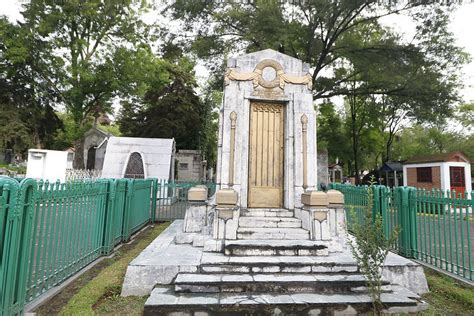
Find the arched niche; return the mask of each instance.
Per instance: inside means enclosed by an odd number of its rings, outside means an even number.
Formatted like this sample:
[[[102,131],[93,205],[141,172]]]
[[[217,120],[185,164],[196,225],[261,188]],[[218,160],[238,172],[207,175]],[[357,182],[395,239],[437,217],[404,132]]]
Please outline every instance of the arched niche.
[[[129,157],[125,171],[124,176],[124,178],[130,178],[141,179],[145,178],[144,162],[141,154],[137,152],[132,152]]]

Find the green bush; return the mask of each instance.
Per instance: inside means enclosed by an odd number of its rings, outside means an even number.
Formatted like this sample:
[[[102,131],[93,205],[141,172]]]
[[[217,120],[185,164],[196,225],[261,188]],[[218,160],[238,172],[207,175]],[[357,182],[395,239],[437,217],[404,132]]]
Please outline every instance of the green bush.
[[[368,203],[364,210],[364,217],[362,222],[354,221],[352,227],[354,239],[349,239],[349,244],[353,255],[356,260],[362,274],[365,276],[369,293],[371,297],[374,311],[376,314],[380,314],[383,308],[381,300],[382,286],[382,272],[383,266],[391,245],[396,241],[399,230],[398,228],[394,229],[388,238],[385,237],[383,227],[382,217],[377,213],[373,219],[372,209],[373,205],[373,181],[368,189]],[[355,216],[354,210],[351,210],[351,216]]]

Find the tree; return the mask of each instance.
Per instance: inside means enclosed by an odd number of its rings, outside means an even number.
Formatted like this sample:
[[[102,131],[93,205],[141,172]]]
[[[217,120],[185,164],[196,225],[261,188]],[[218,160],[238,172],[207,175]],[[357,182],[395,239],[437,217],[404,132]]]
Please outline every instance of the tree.
[[[245,4],[219,1],[177,1],[168,9],[172,17],[181,20],[185,28],[184,37],[169,31],[169,38],[197,56],[211,63],[217,63],[230,52],[251,51],[272,48],[303,60],[313,69],[313,99],[324,99],[334,96],[345,96],[347,106],[346,123],[352,144],[352,156],[347,167],[357,175],[364,165],[376,166],[379,162],[391,159],[393,141],[408,119],[415,122],[440,121],[453,114],[452,105],[458,101],[459,68],[468,58],[456,44],[447,28],[450,7],[430,2],[407,2],[405,6],[392,3],[383,4],[378,1],[331,1],[315,0],[290,2],[256,0]],[[402,12],[410,14],[417,26],[417,32],[413,41],[407,42],[392,29],[380,25],[378,18]]]
[[[169,37],[201,58],[216,63],[221,63],[219,57],[223,58],[230,52],[235,52],[244,50],[249,52],[268,48],[272,48],[303,60],[313,68],[313,93],[315,99],[347,94],[344,84],[358,73],[356,69],[342,73],[334,70],[336,65],[345,62],[348,54],[356,52],[360,55],[365,55],[367,60],[375,53],[384,54],[388,51],[385,46],[369,45],[361,48],[352,46],[346,35],[355,29],[376,23],[380,17],[402,12],[413,13],[425,40],[430,34],[442,35],[442,25],[435,22],[426,27],[421,26],[434,17],[434,12],[445,15],[446,8],[428,1],[411,1],[402,6],[389,2],[358,0],[336,1],[313,0],[288,3],[276,0],[257,0],[244,3],[229,1],[176,1],[168,8],[171,18],[182,21],[184,31],[179,34],[169,31]],[[437,40],[420,42],[432,45],[431,53],[435,54],[441,52],[438,45],[445,44],[445,36]],[[409,49],[420,50],[417,45],[406,45]],[[397,88],[389,87],[388,92]],[[387,28],[387,32],[395,32]]]
[[[326,148],[328,151],[328,155],[329,161],[334,161],[338,158],[342,161],[348,161],[351,155],[350,152],[349,140],[344,130],[344,122],[341,116],[335,109],[335,105],[328,101],[326,101],[318,105],[317,126],[317,139],[318,149]]]
[[[204,115],[201,142],[200,140],[201,149],[200,147],[201,152],[207,161],[207,166],[215,168],[217,161],[218,125],[219,114],[218,109],[222,99],[222,92],[214,90],[210,84],[206,89],[203,99]]]
[[[470,103],[462,104],[457,108],[456,119],[461,123],[463,127],[467,128],[468,132],[469,132],[473,129],[474,125],[474,102]]]
[[[340,41],[353,48],[345,55],[346,63],[338,64],[335,72],[344,77],[348,74],[353,74],[352,78],[340,85],[345,92],[347,127],[351,139],[353,170],[357,182],[359,172],[362,168],[363,160],[369,158],[372,162],[364,167],[371,169],[377,167],[380,161],[390,160],[392,145],[396,135],[408,120],[421,123],[426,122],[440,122],[452,115],[454,102],[458,101],[458,90],[459,84],[457,73],[458,66],[466,60],[464,54],[456,47],[451,45],[452,34],[444,32],[438,36],[437,47],[453,52],[453,60],[447,61],[431,56],[427,53],[431,48],[431,42],[421,47],[415,47],[401,43],[398,37],[384,29],[375,22],[360,25],[345,33]],[[445,14],[441,11],[434,18],[439,19],[438,27],[446,26]],[[375,50],[366,52],[365,49],[376,46]]]
[[[425,155],[455,151],[462,151],[472,159],[474,156],[474,135],[470,134],[465,135],[460,133],[449,130],[446,125],[436,125],[430,126],[417,124],[409,128],[404,129],[397,138],[396,142],[394,144],[394,150],[397,154],[396,158],[400,160],[404,160],[414,156]]]
[[[55,94],[58,100],[72,115],[77,136],[81,134],[88,117],[110,111],[113,98],[119,96],[130,97],[131,93],[138,94],[143,91],[143,76],[146,72],[147,66],[143,59],[149,60],[150,50],[144,43],[149,34],[148,28],[140,19],[140,15],[146,7],[143,2],[128,0],[118,2],[94,0],[86,1],[73,0],[69,1],[52,1],[34,0],[26,5],[23,14],[25,21],[21,26],[30,42],[33,43],[31,52],[20,53],[31,57],[37,62],[31,66],[33,74],[42,80]],[[78,139],[75,143],[76,149],[75,168],[83,168],[82,142]],[[131,62],[136,62],[133,67],[129,66]]]
[[[23,153],[30,147],[41,148],[50,144],[58,129],[62,128],[62,123],[54,112],[53,105],[55,98],[55,93],[36,76],[33,69],[41,62],[34,58],[32,53],[34,44],[29,41],[28,33],[18,25],[13,25],[5,18],[0,18],[0,36],[2,40],[0,44],[0,95],[3,123],[1,137],[4,147]]]
[[[169,83],[164,85],[151,83],[144,95],[143,103],[123,102],[122,109],[119,119],[120,131],[126,136],[150,137],[175,138],[177,149],[200,149],[204,123],[206,116],[205,106],[194,90],[196,86],[193,70],[194,64],[185,58],[181,58],[177,64],[170,63],[166,63],[164,67],[169,76]],[[155,79],[151,78],[152,83]]]

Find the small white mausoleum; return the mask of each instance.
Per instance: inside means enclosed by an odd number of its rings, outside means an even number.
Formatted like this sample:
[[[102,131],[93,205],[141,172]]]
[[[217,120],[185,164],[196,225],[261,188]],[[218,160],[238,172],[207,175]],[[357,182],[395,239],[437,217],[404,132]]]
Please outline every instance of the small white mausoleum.
[[[64,182],[66,178],[66,172],[68,165],[68,151],[62,151],[38,149],[29,149],[28,156],[26,178],[29,178],[46,180],[53,182],[57,181]]]
[[[147,138],[127,137],[115,137],[111,136],[108,140],[107,148],[104,160],[102,175],[103,178],[147,178],[152,177],[164,180],[173,179],[174,172],[175,148],[175,143],[174,139]]]

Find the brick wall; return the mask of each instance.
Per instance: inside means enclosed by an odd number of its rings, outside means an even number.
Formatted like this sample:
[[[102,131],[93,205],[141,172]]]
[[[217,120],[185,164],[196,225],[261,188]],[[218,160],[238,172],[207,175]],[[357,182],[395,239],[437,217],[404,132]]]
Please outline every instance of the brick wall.
[[[435,167],[431,167],[432,171],[432,183],[422,182],[417,182],[417,173],[416,168],[407,168],[407,185],[419,188],[423,188],[429,190],[433,189],[433,188],[437,189],[441,189],[441,179],[440,168],[441,167],[437,166]]]

